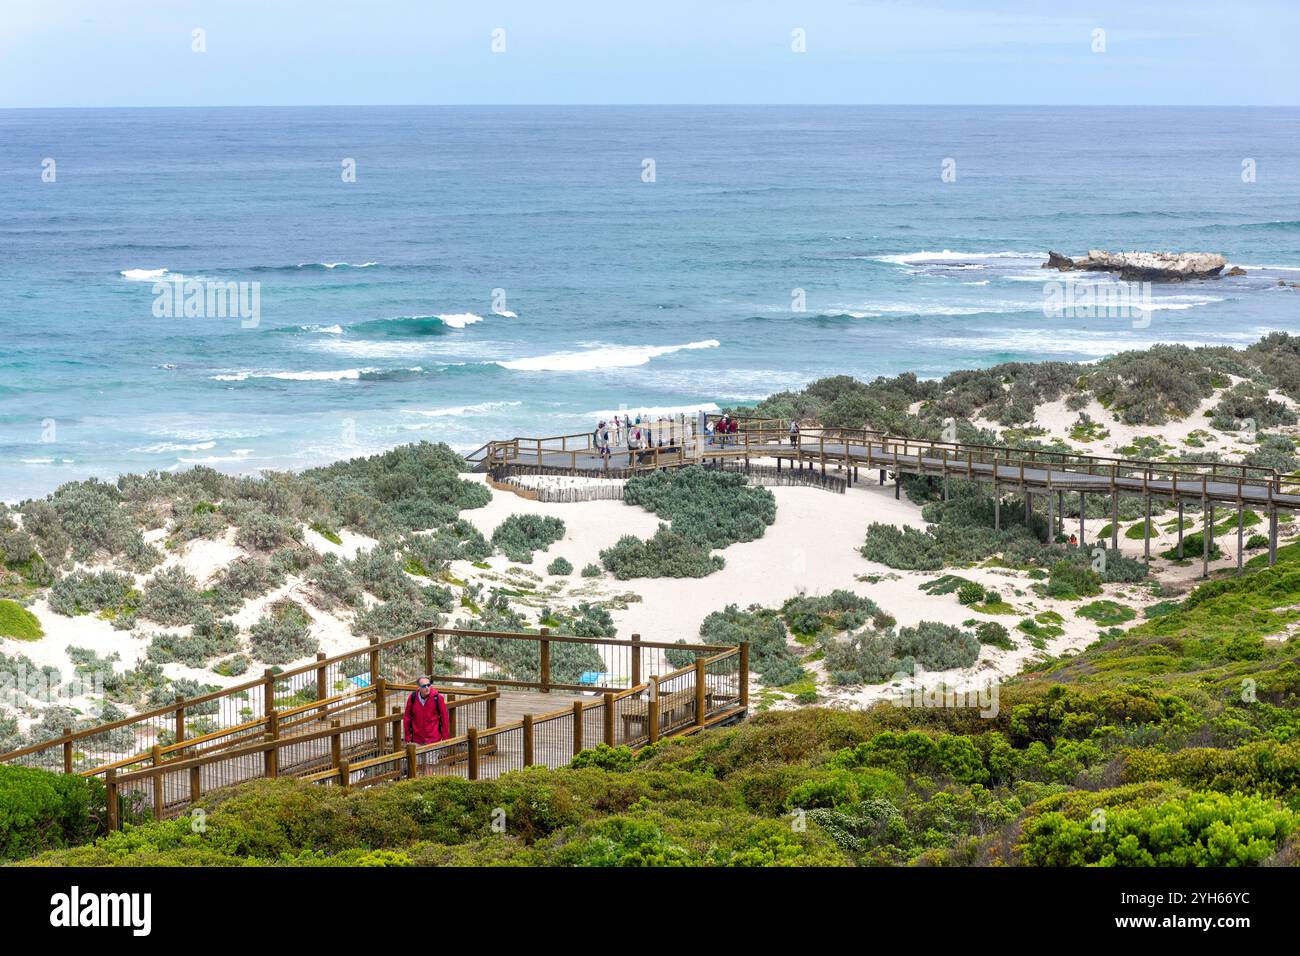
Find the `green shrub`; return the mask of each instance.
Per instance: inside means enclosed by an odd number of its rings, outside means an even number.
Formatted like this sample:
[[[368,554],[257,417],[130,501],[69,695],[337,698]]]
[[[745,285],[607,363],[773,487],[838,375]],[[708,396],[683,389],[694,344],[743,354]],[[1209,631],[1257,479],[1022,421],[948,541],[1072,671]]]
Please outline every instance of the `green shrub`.
[[[843,589],[835,589],[829,595],[819,596],[800,595],[789,599],[782,605],[781,614],[792,633],[801,638],[816,636],[824,631],[843,631],[856,629],[870,622],[879,627],[887,627],[894,623],[892,618],[883,612],[875,602]]]
[[[102,832],[105,819],[105,798],[103,784],[97,779],[14,765],[0,765],[0,859],[18,859],[43,851],[86,843]]]
[[[547,573],[551,575],[560,576],[566,576],[572,574],[573,570],[573,566],[569,561],[562,557],[557,557],[547,566]]]
[[[765,488],[747,485],[745,476],[739,473],[716,471],[693,465],[681,469],[657,471],[632,477],[625,484],[623,501],[629,505],[639,505],[668,522],[673,531],[707,548],[724,548],[734,543],[757,540],[775,520],[776,506],[774,495]]]
[[[239,629],[232,621],[218,619],[208,610],[204,609],[195,619],[191,633],[188,637],[172,634],[158,634],[154,636],[147,650],[148,659],[159,664],[178,662],[197,668],[205,667],[212,658],[233,653],[239,649],[237,637]]]
[[[0,637],[11,638],[19,640],[35,640],[44,636],[44,631],[35,615],[13,600],[0,598]]]
[[[784,686],[804,678],[805,671],[787,644],[786,628],[777,612],[754,605],[742,611],[734,604],[730,604],[722,611],[711,613],[704,618],[699,633],[702,643],[734,646],[746,641],[750,644],[750,669],[756,673],[764,683],[773,686]],[[691,661],[683,661],[682,666]]]
[[[269,612],[252,625],[250,632],[250,648],[254,657],[268,664],[283,665],[314,654],[319,650],[319,643],[309,632],[310,617],[298,605],[286,599],[277,602],[269,608]]]
[[[55,582],[48,595],[49,606],[54,612],[68,616],[107,611],[114,613],[133,610],[139,606],[139,595],[134,588],[134,579],[128,575],[107,571],[94,573],[77,571],[62,578]]]
[[[1117,625],[1132,620],[1136,617],[1136,611],[1132,608],[1111,600],[1098,600],[1085,605],[1077,609],[1075,613],[1079,616],[1093,620],[1098,625],[1104,627]]]
[[[726,563],[721,556],[711,555],[708,547],[674,532],[666,524],[661,524],[653,537],[644,541],[631,535],[624,535],[615,545],[599,553],[603,567],[620,580],[647,577],[704,577],[724,567]]]
[[[594,563],[590,563],[583,567],[581,574],[582,577],[598,577],[603,572],[600,566]]]
[[[981,585],[975,582],[967,582],[959,587],[957,594],[959,602],[963,605],[972,605],[983,601],[985,597],[985,590]]]
[[[190,623],[203,605],[196,579],[178,565],[171,568],[160,571],[145,585],[140,606],[140,615],[150,620],[167,626],[182,626]]]
[[[510,560],[521,563],[530,563],[534,551],[548,549],[551,544],[562,539],[565,532],[564,522],[557,517],[531,514],[517,514],[508,516],[492,533],[492,544]]]

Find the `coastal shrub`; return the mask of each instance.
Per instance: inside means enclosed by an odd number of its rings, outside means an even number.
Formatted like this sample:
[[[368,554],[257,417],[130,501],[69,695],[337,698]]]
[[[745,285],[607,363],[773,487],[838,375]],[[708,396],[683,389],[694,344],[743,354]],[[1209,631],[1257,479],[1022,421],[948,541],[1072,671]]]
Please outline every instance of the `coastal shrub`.
[[[1088,384],[1101,403],[1129,425],[1161,425],[1172,419],[1184,418],[1196,410],[1202,400],[1214,393],[1214,376],[1193,349],[1177,344],[1157,344],[1146,350],[1121,352],[1101,360],[1087,373]]]
[[[413,598],[420,587],[409,576],[390,548],[382,544],[367,551],[358,551],[356,555],[346,566],[359,586],[382,601]]]
[[[600,553],[602,566],[620,580],[648,577],[704,577],[724,567],[726,561],[720,556],[710,554],[708,547],[670,530],[669,525],[661,524],[655,535],[646,541],[631,535],[622,536],[616,544]]]
[[[985,596],[985,588],[976,582],[966,582],[960,586],[957,593],[958,601],[963,605],[972,605],[983,601]]]
[[[0,599],[0,637],[21,640],[37,640],[45,635],[38,618],[24,607],[11,599]]]
[[[913,676],[918,665],[928,670],[942,670],[971,666],[978,659],[981,641],[970,631],[934,622],[922,622],[916,626],[880,631],[866,631],[844,638],[832,637],[824,639],[822,645],[826,667],[834,684],[877,683],[893,679],[901,675]]]
[[[148,659],[159,664],[178,662],[197,668],[205,667],[212,658],[233,653],[239,649],[237,636],[240,629],[234,622],[217,618],[210,610],[204,609],[196,617],[189,636],[166,633],[157,634],[152,639],[147,650]]]
[[[871,600],[842,589],[835,589],[829,595],[817,596],[800,595],[789,599],[782,605],[781,615],[793,634],[803,638],[812,637],[824,631],[839,631],[854,630],[872,621],[879,627],[888,626],[894,622]]]
[[[316,653],[320,644],[310,633],[310,618],[303,609],[290,600],[282,600],[274,603],[265,615],[252,625],[249,633],[251,654],[257,659],[271,665],[284,665]]]
[[[47,770],[14,765],[0,765],[0,859],[15,860],[47,850],[75,846],[88,842],[104,831],[106,822],[104,786],[100,780],[74,774],[53,773]]]
[[[569,561],[562,557],[557,557],[547,566],[547,573],[551,575],[562,576],[571,575],[574,569],[573,566]]]
[[[1198,531],[1184,536],[1183,541],[1183,559],[1198,559],[1203,556],[1205,545],[1203,532]],[[1161,557],[1170,560],[1179,560],[1178,546],[1175,544],[1161,553]],[[1214,560],[1220,558],[1223,552],[1216,540],[1209,546],[1209,559]]]
[[[136,609],[139,605],[140,594],[134,589],[134,580],[131,576],[110,571],[94,572],[77,571],[56,580],[48,595],[48,602],[51,610],[66,616],[73,616],[95,612],[110,612],[114,616],[118,613]]]
[[[1285,404],[1269,397],[1269,389],[1255,382],[1242,381],[1220,393],[1220,401],[1209,413],[1215,428],[1226,431],[1236,431],[1243,427],[1243,422],[1250,421],[1255,429],[1273,428],[1282,425],[1294,425],[1297,421],[1296,414]]]
[[[1300,460],[1295,456],[1296,446],[1295,442],[1290,436],[1279,434],[1260,434],[1257,439],[1256,447],[1243,458],[1244,464],[1275,469],[1286,474],[1295,471],[1300,464]]]
[[[624,489],[624,503],[643,507],[669,523],[674,532],[710,548],[724,548],[734,543],[757,540],[775,520],[776,507],[775,498],[767,488],[748,485],[744,474],[711,470],[693,465],[681,469],[656,471],[628,479]]]
[[[972,626],[975,635],[980,644],[987,645],[1005,650],[1014,650],[1017,646],[1006,627],[999,622],[991,621],[976,621],[974,622],[966,622],[968,626]]]
[[[746,641],[750,644],[749,668],[756,673],[764,683],[773,686],[787,685],[804,678],[806,672],[788,646],[786,628],[777,612],[754,604],[742,611],[734,604],[728,604],[724,610],[708,614],[701,624],[699,633],[702,643],[734,646]]]
[[[491,541],[509,560],[521,563],[530,563],[534,551],[548,549],[551,544],[562,539],[565,532],[564,520],[555,517],[530,514],[516,514],[508,516],[493,532]]]
[[[247,600],[265,594],[284,583],[284,573],[264,560],[252,557],[240,557],[232,561],[220,572],[211,590],[213,604],[229,614],[237,609]]]
[[[182,626],[188,624],[203,605],[203,599],[198,589],[196,579],[181,566],[177,565],[157,572],[144,586],[139,611],[140,615],[159,624],[170,626]]]
[[[359,607],[364,603],[362,590],[347,565],[334,554],[326,554],[307,574],[306,581],[310,586],[307,597],[314,605],[323,609],[330,609],[340,606]]]
[[[238,545],[249,550],[268,552],[299,541],[301,537],[301,526],[295,521],[274,515],[254,508],[240,518],[235,540]]]
[[[599,576],[602,572],[602,568],[598,565],[594,563],[589,563],[582,568],[581,576],[590,578]]]
[[[1269,543],[1269,539],[1266,535],[1260,534],[1254,534],[1249,536],[1244,545],[1246,550],[1253,550],[1267,547]]]
[[[1111,600],[1100,600],[1091,602],[1078,608],[1075,612],[1077,616],[1091,619],[1098,625],[1104,627],[1117,625],[1136,619],[1136,611],[1132,608]]]
[[[384,640],[430,627],[436,627],[442,624],[441,610],[450,610],[450,592],[447,592],[446,607],[440,607],[415,598],[405,597],[376,604],[357,613],[351,626],[353,633],[363,637],[374,637]]]
[[[1047,588],[1047,595],[1062,600],[1075,600],[1085,597],[1100,594],[1102,578],[1100,574],[1091,567],[1076,561],[1060,560],[1051,566]]]
[[[482,637],[475,635],[456,635],[449,643],[454,652],[473,656],[491,662],[506,678],[529,681],[540,680],[540,641],[505,638]],[[604,673],[607,669],[602,657],[593,645],[553,642],[550,646],[550,677],[553,682],[576,684],[585,672]]]
[[[443,560],[448,561],[454,560],[483,561],[492,554],[492,546],[471,522],[459,518],[428,536],[433,543],[436,554]]]
[[[341,527],[351,527],[374,537],[397,531],[413,531],[434,528],[454,522],[462,510],[483,507],[491,500],[491,493],[484,485],[458,478],[466,468],[465,460],[443,443],[422,442],[399,447],[378,455],[347,460],[303,472],[301,478],[318,489],[323,499],[330,503]]]
[[[1037,866],[1228,866],[1259,865],[1268,861],[1297,826],[1297,814],[1269,799],[1253,795],[1202,792],[1143,806],[1123,806],[1105,809],[1105,827],[1093,827],[1091,818],[1075,819],[1055,810],[1037,814],[1025,823],[1019,848],[1025,864]]]

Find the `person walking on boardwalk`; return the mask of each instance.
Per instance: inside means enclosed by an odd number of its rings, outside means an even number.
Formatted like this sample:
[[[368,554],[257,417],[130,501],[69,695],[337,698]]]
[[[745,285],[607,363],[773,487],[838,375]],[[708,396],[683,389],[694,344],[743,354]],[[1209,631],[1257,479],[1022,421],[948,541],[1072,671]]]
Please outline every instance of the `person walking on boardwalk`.
[[[410,694],[406,703],[403,716],[404,742],[418,744],[438,743],[451,737],[450,724],[445,698],[433,687],[431,677],[422,674],[417,680],[417,689]],[[421,755],[422,773],[427,771],[429,766],[437,760],[436,754]]]
[[[793,449],[797,451],[799,447],[799,425],[797,420],[791,419],[789,426],[789,430],[790,442]]]
[[[720,443],[724,449],[726,446],[726,437],[729,431],[729,416],[724,414],[717,427],[717,433],[721,436]]]

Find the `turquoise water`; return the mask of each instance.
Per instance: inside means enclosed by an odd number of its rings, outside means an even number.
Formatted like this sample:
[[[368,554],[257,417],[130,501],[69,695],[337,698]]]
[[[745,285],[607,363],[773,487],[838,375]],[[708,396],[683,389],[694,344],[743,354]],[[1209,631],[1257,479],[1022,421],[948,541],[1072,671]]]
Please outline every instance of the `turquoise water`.
[[[619,408],[681,408],[748,401],[829,374],[939,374],[1009,360],[1086,359],[1159,341],[1244,345],[1270,330],[1300,331],[1300,290],[1277,287],[1278,278],[1300,281],[1300,110],[878,107],[558,108],[0,110],[0,499],[37,495],[73,478],[205,463],[230,471],[299,467],[429,438],[468,451],[492,437],[586,431],[597,413]],[[1249,269],[1248,277],[1157,288],[1149,327],[1124,318],[1047,318],[1040,260],[1049,248],[1076,255],[1091,247],[1212,250]],[[155,279],[176,276],[259,284],[260,322],[246,329],[237,318],[154,316]],[[1257,182],[1241,182],[1244,158],[1256,160]],[[56,182],[41,182],[44,158],[56,160]],[[956,160],[956,182],[941,181],[943,159]],[[342,181],[342,160],[356,160],[356,183]],[[644,159],[654,159],[655,182],[643,182]],[[792,310],[796,289],[804,290],[806,312]]]

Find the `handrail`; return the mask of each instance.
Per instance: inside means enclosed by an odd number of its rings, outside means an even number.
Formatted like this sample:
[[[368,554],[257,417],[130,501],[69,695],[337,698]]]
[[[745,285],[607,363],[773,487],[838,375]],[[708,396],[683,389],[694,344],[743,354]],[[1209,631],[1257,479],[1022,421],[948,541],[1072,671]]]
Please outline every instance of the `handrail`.
[[[0,764],[64,747],[64,768],[69,771],[74,743],[129,727],[142,728],[157,720],[176,718],[179,723],[201,705],[241,699],[253,690],[270,688],[262,703],[267,711],[274,710],[275,687],[296,678],[314,674],[318,677],[332,666],[370,656],[370,671],[378,671],[384,651],[409,645],[416,641],[438,637],[466,637],[534,641],[542,644],[563,643],[625,648],[634,651],[690,651],[698,655],[720,653],[724,646],[643,641],[635,634],[631,640],[553,634],[545,627],[536,632],[487,631],[473,629],[436,627],[423,629],[381,641],[374,639],[352,651],[334,655],[277,673],[265,672],[262,677],[175,702],[106,723],[80,729],[0,755]],[[480,684],[562,690],[596,691],[603,688],[552,681],[546,673],[537,681],[453,675],[430,675],[440,682],[470,682]],[[195,742],[255,732],[267,722],[267,712],[234,725],[164,745],[173,751],[195,746]],[[367,692],[352,692],[320,698],[279,711],[281,718],[315,710],[328,709],[331,701],[365,700]],[[98,771],[133,762],[140,752],[95,765]],[[324,686],[317,686],[317,694],[324,693]],[[448,686],[446,690],[454,693],[456,688]]]

